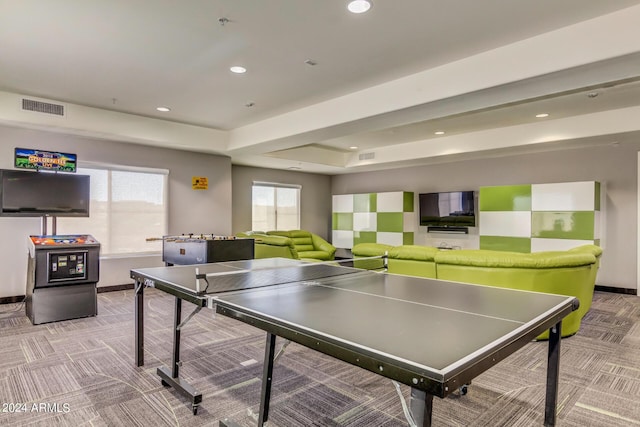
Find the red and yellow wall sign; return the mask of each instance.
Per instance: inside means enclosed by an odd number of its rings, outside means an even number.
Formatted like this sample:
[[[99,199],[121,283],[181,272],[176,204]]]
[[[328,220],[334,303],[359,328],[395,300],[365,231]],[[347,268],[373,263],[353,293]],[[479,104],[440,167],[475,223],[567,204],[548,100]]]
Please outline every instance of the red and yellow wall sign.
[[[192,179],[192,189],[195,190],[207,190],[208,188],[208,181],[207,177],[199,177],[193,176]]]

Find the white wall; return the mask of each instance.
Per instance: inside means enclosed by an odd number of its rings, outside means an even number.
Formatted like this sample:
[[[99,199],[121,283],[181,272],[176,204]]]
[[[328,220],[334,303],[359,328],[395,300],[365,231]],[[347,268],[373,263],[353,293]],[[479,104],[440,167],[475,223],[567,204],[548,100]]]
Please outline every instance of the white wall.
[[[88,161],[122,165],[169,169],[168,183],[169,205],[168,234],[196,233],[231,234],[231,161],[227,157],[110,141],[37,130],[0,126],[0,168],[9,169],[13,168],[14,147],[41,149],[73,153],[77,153],[79,166]],[[40,219],[0,217],[0,234],[2,241],[0,248],[0,297],[25,295],[28,244],[27,237],[32,234],[40,234]],[[101,275],[98,286],[109,286],[130,283],[129,270],[133,268],[162,265],[160,255],[148,257],[114,258],[110,257],[101,260]],[[209,190],[191,190],[191,176],[207,176],[209,183]]]
[[[603,201],[602,243],[604,252],[597,280],[597,285],[631,289],[636,289],[637,257],[636,239],[638,226],[637,201],[637,153],[640,149],[640,141],[630,143],[622,143],[616,146],[602,146],[541,153],[516,155],[474,160],[457,161],[449,163],[373,172],[339,175],[332,177],[332,194],[339,194],[403,190],[417,193],[424,192],[467,190],[478,191],[480,186],[581,181],[598,181],[602,183]],[[465,248],[478,248],[477,228],[472,228],[469,235],[453,235],[426,233],[426,227],[419,227],[415,244],[432,245],[442,242]]]

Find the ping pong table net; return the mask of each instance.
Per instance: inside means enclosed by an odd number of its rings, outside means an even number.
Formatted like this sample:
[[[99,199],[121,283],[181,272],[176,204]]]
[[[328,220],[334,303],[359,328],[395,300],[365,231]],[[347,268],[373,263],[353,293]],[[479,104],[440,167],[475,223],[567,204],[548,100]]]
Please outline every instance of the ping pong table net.
[[[201,274],[196,270],[197,291],[199,294],[229,292],[292,283],[308,282],[350,274],[362,273],[365,269],[377,271],[381,270],[383,260],[379,257],[370,257],[357,260],[339,260],[323,262],[311,262],[292,265],[264,268],[247,269],[220,273],[213,273]]]

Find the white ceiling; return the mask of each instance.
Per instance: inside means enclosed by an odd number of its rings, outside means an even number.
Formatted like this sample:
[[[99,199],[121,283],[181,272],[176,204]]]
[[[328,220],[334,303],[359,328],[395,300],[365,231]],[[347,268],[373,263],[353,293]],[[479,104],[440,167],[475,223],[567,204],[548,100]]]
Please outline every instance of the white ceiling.
[[[346,0],[185,0],[78,0],[0,0],[0,121],[11,125],[50,128],[59,131],[227,155],[236,163],[335,174],[446,159],[448,155],[498,153],[533,145],[524,136],[554,127],[558,137],[543,139],[548,150],[580,140],[612,142],[603,135],[636,135],[638,124],[623,122],[622,117],[634,117],[640,102],[640,0],[538,0],[532,3],[509,0],[375,0],[370,12],[357,16],[346,11]],[[15,111],[13,99],[29,97],[67,105],[68,118],[61,122]],[[601,131],[592,122],[611,110],[622,112]],[[228,70],[231,65],[245,65],[249,72],[236,76]],[[522,141],[506,141],[511,133],[522,136]],[[167,114],[155,110],[158,105],[172,108]],[[551,114],[543,120],[534,117],[539,111]],[[434,135],[435,130],[446,130],[443,136]],[[495,146],[490,139],[506,140]]]

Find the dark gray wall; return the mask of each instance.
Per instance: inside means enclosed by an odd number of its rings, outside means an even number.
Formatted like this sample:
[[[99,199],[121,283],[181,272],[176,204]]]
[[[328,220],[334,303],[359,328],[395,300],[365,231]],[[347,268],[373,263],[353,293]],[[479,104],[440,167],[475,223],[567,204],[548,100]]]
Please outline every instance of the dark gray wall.
[[[480,186],[536,183],[584,181],[599,181],[603,186],[603,201],[602,244],[605,249],[597,282],[600,285],[636,289],[637,261],[637,160],[640,142],[627,143],[616,146],[606,146],[472,160],[375,172],[338,175],[332,178],[332,194],[341,194],[403,190],[417,193],[453,190],[478,190]],[[426,234],[426,228],[421,227],[416,239],[418,244],[430,243],[434,240],[447,240],[452,238],[443,234],[435,238]],[[467,248],[474,245],[454,240],[450,242]],[[463,238],[472,241],[477,238],[477,232]]]
[[[251,230],[252,198],[252,182],[259,181],[301,185],[301,228],[315,233],[326,239],[330,237],[331,221],[331,177],[323,175],[291,171],[278,170],[234,165],[232,169],[233,193],[233,217],[232,226],[234,233]]]

